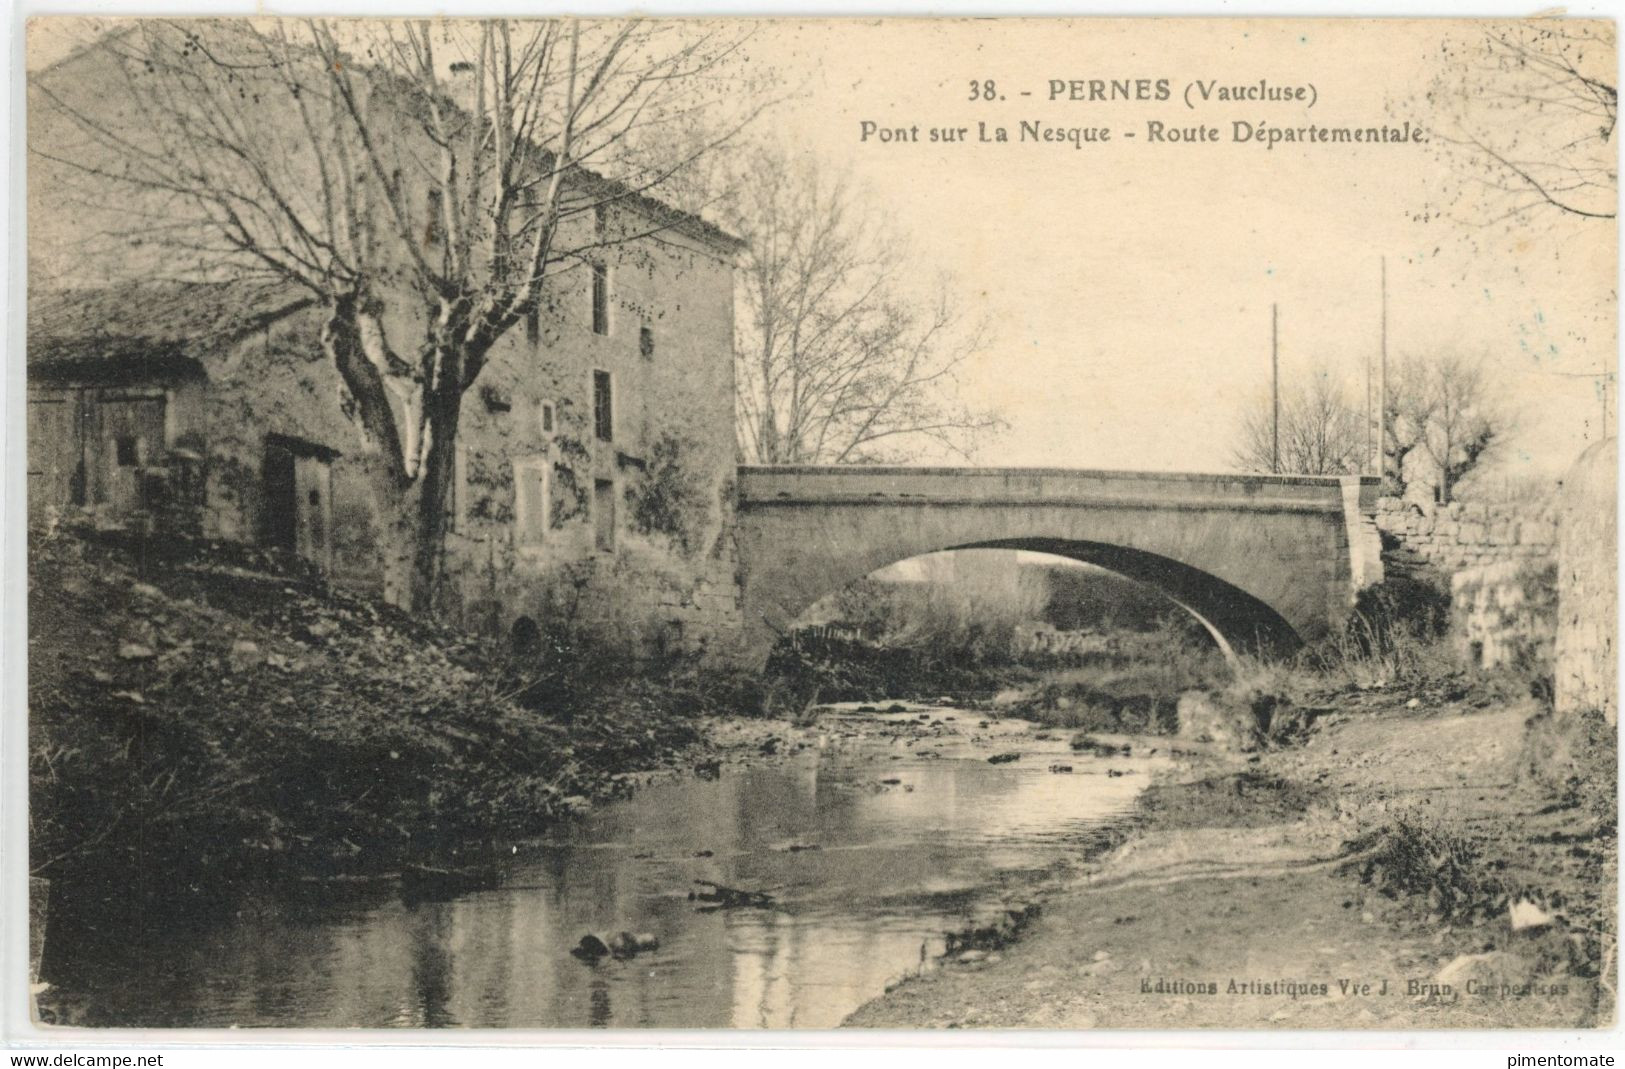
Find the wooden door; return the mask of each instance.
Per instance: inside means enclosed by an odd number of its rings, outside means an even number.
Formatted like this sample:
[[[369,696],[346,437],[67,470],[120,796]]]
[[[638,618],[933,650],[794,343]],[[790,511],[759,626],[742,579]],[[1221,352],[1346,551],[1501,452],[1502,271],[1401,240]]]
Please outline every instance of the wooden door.
[[[83,486],[83,443],[78,391],[61,391],[55,394],[42,394],[29,397],[26,452],[27,458],[28,517],[30,524],[42,522],[52,513],[82,502]]]
[[[266,447],[262,468],[261,536],[265,544],[293,551],[297,549],[297,507],[296,458],[286,447],[276,442],[269,442]]]

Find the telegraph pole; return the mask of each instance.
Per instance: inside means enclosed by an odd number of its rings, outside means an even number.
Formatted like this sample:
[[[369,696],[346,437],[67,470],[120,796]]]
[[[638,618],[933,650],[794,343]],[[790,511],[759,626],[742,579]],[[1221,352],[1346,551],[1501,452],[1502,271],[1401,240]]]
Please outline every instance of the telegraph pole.
[[[1278,351],[1278,305],[1272,303],[1272,457],[1271,470],[1273,474],[1280,474],[1279,440],[1279,374]]]
[[[1386,407],[1387,389],[1387,324],[1386,256],[1380,259],[1381,269],[1381,338],[1378,395],[1378,431],[1377,450],[1378,474],[1381,481],[1385,484],[1387,479],[1386,460],[1386,426],[1387,414]]]
[[[1365,395],[1365,418],[1364,423],[1366,443],[1366,451],[1362,464],[1362,474],[1371,474],[1374,460],[1373,445],[1374,422],[1373,401],[1373,365],[1368,353],[1363,361],[1363,368]]]

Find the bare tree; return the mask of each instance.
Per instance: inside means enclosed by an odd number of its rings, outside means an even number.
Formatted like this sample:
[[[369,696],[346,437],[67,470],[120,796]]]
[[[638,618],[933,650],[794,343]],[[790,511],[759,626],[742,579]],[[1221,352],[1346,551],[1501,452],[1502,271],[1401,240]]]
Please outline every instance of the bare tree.
[[[1448,42],[1441,48],[1440,71],[1426,97],[1434,119],[1431,140],[1442,150],[1458,179],[1445,193],[1447,210],[1476,225],[1516,220],[1546,209],[1584,218],[1614,218],[1617,208],[1616,150],[1613,144],[1617,118],[1615,32],[1611,20],[1536,19],[1488,23],[1469,40]]]
[[[1385,405],[1385,451],[1389,476],[1395,481],[1391,488],[1402,495],[1419,476],[1430,481],[1436,501],[1443,504],[1453,500],[1458,483],[1481,464],[1508,431],[1509,419],[1496,405],[1481,362],[1452,353],[1428,359],[1409,358],[1398,361],[1391,371]]]
[[[866,213],[848,181],[826,175],[815,162],[759,149],[743,163],[747,176],[725,217],[729,228],[749,244],[741,272],[741,310],[737,345],[738,439],[743,456],[757,464],[888,462],[911,457],[929,443],[966,456],[979,435],[1001,425],[994,416],[961,403],[955,395],[955,371],[984,342],[982,326],[962,314],[945,279],[932,290],[911,291],[904,283],[911,273],[905,249]]]
[[[1361,471],[1366,449],[1365,426],[1362,414],[1350,403],[1343,384],[1323,367],[1309,374],[1306,384],[1289,385],[1281,398],[1279,436],[1279,467],[1282,472],[1311,475],[1357,474]],[[1233,461],[1243,470],[1271,472],[1275,458],[1276,438],[1272,401],[1267,396],[1244,414]]]
[[[588,269],[605,246],[653,238],[676,221],[642,198],[690,160],[643,158],[637,150],[653,129],[730,95],[725,72],[738,42],[697,23],[554,19],[537,21],[305,22],[226,20],[140,21],[100,42],[116,66],[130,122],[108,123],[99,108],[36,78],[40,99],[82,135],[73,149],[49,142],[50,160],[126,197],[127,229],[201,277],[275,278],[306,290],[324,311],[321,344],[344,382],[359,422],[385,461],[383,496],[414,536],[412,603],[424,609],[438,589],[461,398],[475,384],[496,341],[540,309],[556,275]],[[618,201],[638,206],[637,223],[606,229],[601,209]]]

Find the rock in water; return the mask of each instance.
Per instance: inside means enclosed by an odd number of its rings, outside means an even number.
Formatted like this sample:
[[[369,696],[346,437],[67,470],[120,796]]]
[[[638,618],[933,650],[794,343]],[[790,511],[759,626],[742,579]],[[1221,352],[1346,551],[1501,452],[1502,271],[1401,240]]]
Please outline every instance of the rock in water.
[[[242,671],[255,666],[262,662],[263,658],[258,644],[250,640],[240,639],[233,642],[227,658],[229,668],[234,672]]]
[[[1200,691],[1188,691],[1180,694],[1177,705],[1178,737],[1211,743],[1233,752],[1246,752],[1256,747],[1257,725],[1253,723],[1250,711],[1229,708],[1213,696]]]
[[[570,954],[582,960],[594,962],[611,955],[612,950],[609,942],[601,936],[595,933],[588,933],[582,937],[577,946],[571,949]]]

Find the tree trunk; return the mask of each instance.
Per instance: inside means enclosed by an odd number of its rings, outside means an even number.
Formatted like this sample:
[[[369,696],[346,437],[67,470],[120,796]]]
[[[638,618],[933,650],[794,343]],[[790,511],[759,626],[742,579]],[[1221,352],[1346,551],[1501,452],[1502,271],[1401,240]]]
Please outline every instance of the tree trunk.
[[[415,537],[411,610],[418,615],[432,611],[441,592],[445,560],[445,544],[449,526],[462,394],[459,382],[462,353],[443,342],[439,380],[426,398],[429,441],[421,472]]]
[[[328,308],[328,317],[321,330],[322,344],[354,401],[363,428],[385,457],[390,477],[404,485],[408,480],[403,454],[401,428],[390,404],[388,388],[379,367],[368,357],[362,338],[360,296],[347,294],[334,299]]]
[[[391,351],[376,323],[370,335],[365,332],[361,297],[345,297],[334,301],[322,340],[356,403],[361,423],[385,458],[380,505],[395,518],[400,534],[409,541],[405,556],[411,561],[407,599],[412,613],[432,612],[441,593],[462,399],[465,389],[464,370],[484,353],[468,351],[466,303],[443,305],[420,349],[421,359],[418,371]],[[423,374],[421,400],[426,446],[418,440],[416,374]],[[398,413],[391,403],[391,383],[405,407]],[[411,493],[416,486],[415,512]]]

